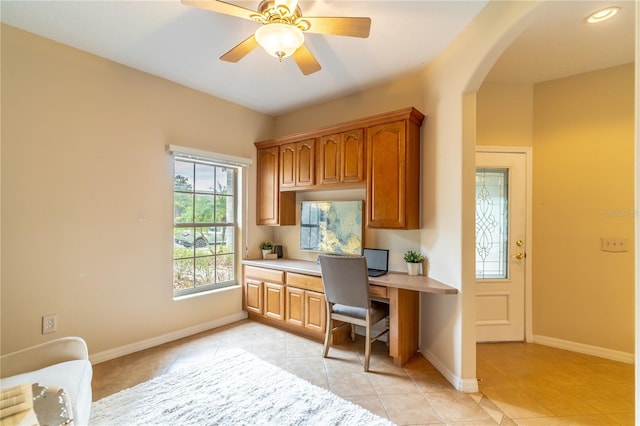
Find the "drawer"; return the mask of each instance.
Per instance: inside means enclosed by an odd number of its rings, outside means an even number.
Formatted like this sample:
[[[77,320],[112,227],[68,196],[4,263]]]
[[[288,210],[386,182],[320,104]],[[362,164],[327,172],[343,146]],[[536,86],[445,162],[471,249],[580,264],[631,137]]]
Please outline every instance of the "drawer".
[[[324,293],[324,289],[321,277],[307,275],[288,272],[286,278],[286,285],[294,287]]]
[[[262,268],[250,266],[244,266],[245,278],[249,277],[255,279],[275,283],[284,283],[284,272],[276,270]]]
[[[387,287],[383,286],[374,285],[370,284],[369,289],[370,297],[376,297],[387,298]]]

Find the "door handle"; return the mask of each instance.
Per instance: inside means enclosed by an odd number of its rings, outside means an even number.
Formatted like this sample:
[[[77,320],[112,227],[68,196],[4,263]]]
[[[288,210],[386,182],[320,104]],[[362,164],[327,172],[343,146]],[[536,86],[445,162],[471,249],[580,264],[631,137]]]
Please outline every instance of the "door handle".
[[[521,260],[525,258],[527,256],[524,253],[520,252],[518,253],[513,256],[514,259]]]

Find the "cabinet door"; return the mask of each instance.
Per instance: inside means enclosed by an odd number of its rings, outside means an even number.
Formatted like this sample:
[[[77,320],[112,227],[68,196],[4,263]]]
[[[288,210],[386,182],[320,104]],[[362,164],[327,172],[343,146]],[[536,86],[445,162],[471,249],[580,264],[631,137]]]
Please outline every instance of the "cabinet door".
[[[263,306],[263,282],[254,280],[248,279],[245,282],[244,303],[246,311],[260,314],[264,313],[262,310]]]
[[[406,132],[404,120],[371,127],[367,129],[367,164],[368,184],[367,188],[368,196],[368,226],[375,228],[406,228],[405,204],[406,184],[405,158],[406,146]]]
[[[288,143],[280,146],[280,188],[293,188],[296,184],[296,158],[297,150],[296,143]]]
[[[334,134],[321,137],[319,140],[319,180],[321,185],[330,184],[335,184],[340,182],[340,171],[341,167],[340,163],[341,153],[341,134]]]
[[[297,187],[302,187],[313,186],[315,183],[315,139],[309,139],[311,140],[301,141],[296,143],[296,179],[295,183]]]
[[[296,288],[286,287],[286,322],[290,324],[302,327],[304,324],[304,314],[305,308],[304,291]]]
[[[257,225],[274,225],[278,223],[278,206],[279,194],[278,177],[279,150],[277,146],[269,148],[257,150]]]
[[[326,327],[326,306],[324,294],[314,292],[306,291],[304,295],[305,307],[305,327],[312,330],[323,333]]]
[[[365,169],[364,164],[364,148],[363,129],[357,129],[342,134],[340,170],[341,170],[340,178],[341,182],[349,183],[356,182],[363,182]]]
[[[256,219],[257,225],[295,225],[295,193],[280,192],[279,187],[279,146],[257,150],[257,170]]]
[[[320,159],[319,163],[320,173],[320,184],[353,183],[364,182],[365,170],[365,157],[363,133],[363,129],[356,129],[351,131],[325,136],[319,139],[320,147],[319,146]]]
[[[284,320],[285,307],[284,298],[284,286],[277,284],[265,282],[264,285],[264,315],[270,318],[280,320]]]

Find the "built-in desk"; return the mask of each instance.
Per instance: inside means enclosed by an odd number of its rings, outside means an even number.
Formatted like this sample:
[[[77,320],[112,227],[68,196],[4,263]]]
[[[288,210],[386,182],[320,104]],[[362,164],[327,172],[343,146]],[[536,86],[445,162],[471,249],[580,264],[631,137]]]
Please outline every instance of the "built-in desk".
[[[388,299],[390,307],[389,326],[389,351],[394,360],[394,364],[400,366],[414,356],[418,349],[419,327],[419,293],[423,292],[447,295],[457,294],[459,290],[425,276],[410,276],[404,273],[390,272],[382,276],[369,278],[372,297]],[[269,269],[290,273],[321,277],[320,266],[317,262],[288,259],[279,259],[277,260],[243,260],[242,265]]]

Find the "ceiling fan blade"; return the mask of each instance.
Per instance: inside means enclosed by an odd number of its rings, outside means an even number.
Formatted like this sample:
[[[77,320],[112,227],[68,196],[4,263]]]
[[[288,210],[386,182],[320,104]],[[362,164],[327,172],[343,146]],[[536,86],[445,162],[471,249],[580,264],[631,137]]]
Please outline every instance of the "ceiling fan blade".
[[[310,24],[310,28],[305,31],[312,33],[330,34],[337,35],[365,38],[369,37],[371,23],[371,19],[367,17],[302,17],[300,21],[306,21]]]
[[[219,59],[230,62],[237,62],[258,46],[257,40],[256,40],[254,35],[252,35],[246,39],[224,54]]]
[[[304,75],[308,75],[320,70],[321,66],[313,55],[304,44],[294,52],[292,56],[293,58]]]
[[[181,0],[182,4],[199,8],[215,12],[229,15],[251,20],[253,20],[252,16],[257,14],[255,11],[231,4],[222,1],[212,0]]]

